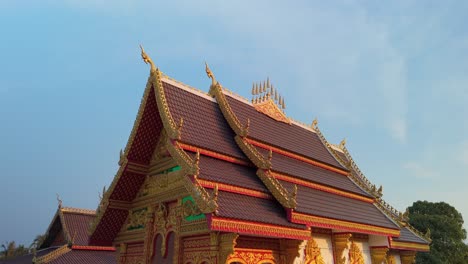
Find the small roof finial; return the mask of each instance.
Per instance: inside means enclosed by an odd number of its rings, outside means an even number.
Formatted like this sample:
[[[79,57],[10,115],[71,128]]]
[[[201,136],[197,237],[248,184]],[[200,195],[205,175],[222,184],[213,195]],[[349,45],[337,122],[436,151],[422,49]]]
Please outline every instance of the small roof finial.
[[[56,198],[58,203],[58,207],[59,209],[62,208],[62,201],[58,193],[56,193]]]
[[[311,128],[315,130],[317,128],[318,122],[317,118],[315,118],[312,123],[311,126]]]
[[[150,64],[150,73],[152,73],[156,72],[156,68],[155,65],[152,60],[149,56],[145,51],[142,45],[140,43],[141,52],[141,56],[143,60],[146,64]]]
[[[346,138],[344,138],[340,143],[339,145],[340,149],[344,149],[344,148],[346,144]]]
[[[205,64],[205,70],[208,77],[212,80],[212,84],[213,86],[216,85],[217,82],[214,76],[207,63],[206,61]]]

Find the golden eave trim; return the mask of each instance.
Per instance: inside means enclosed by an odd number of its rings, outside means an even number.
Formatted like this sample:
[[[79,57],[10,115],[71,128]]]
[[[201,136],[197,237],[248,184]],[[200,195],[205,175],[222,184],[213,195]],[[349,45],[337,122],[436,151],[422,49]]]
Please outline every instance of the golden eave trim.
[[[329,193],[361,201],[368,203],[373,203],[374,199],[350,192],[327,186],[296,178],[283,174],[276,172],[271,172],[271,174],[274,178],[292,183],[303,186]]]
[[[400,236],[400,230],[394,229],[364,224],[347,221],[333,219],[305,214],[296,212],[291,212],[291,222],[304,224],[309,226],[329,228],[336,229],[344,230],[354,232],[371,234],[396,236]]]
[[[339,174],[344,176],[348,176],[349,172],[345,170],[337,168],[327,164],[293,153],[273,146],[263,143],[251,138],[245,138],[245,140],[249,143],[253,145],[264,149],[273,151],[274,152],[288,157],[293,158],[306,163],[325,169]]]
[[[390,248],[394,249],[409,250],[425,251],[429,251],[430,250],[430,246],[425,244],[414,243],[410,242],[402,242],[390,240]]]
[[[179,146],[183,149],[194,153],[198,152],[203,155],[221,160],[241,165],[247,166],[251,166],[251,163],[245,160],[234,157],[217,152],[202,148],[192,145],[184,143],[178,142]]]
[[[167,135],[172,139],[180,139],[180,129],[181,129],[180,125],[177,125],[172,116],[170,110],[165,94],[163,85],[161,79],[162,79],[161,75],[161,71],[157,67],[155,74],[149,77],[152,79],[151,83],[153,86],[157,103],[157,105],[164,127],[167,131]]]
[[[268,193],[241,187],[236,186],[217,182],[207,180],[199,179],[198,180],[198,181],[202,187],[213,189],[216,185],[218,186],[218,190],[232,193],[241,194],[258,198],[267,199],[275,199]]]
[[[71,251],[71,249],[67,246],[69,245],[65,245],[47,254],[40,257],[36,258],[33,259],[33,263],[36,264],[48,263],[67,253]]]
[[[212,217],[209,224],[211,230],[229,232],[254,235],[271,236],[275,237],[297,239],[306,240],[311,237],[311,231],[307,229],[299,229],[280,226],[262,223],[232,219],[217,217]]]

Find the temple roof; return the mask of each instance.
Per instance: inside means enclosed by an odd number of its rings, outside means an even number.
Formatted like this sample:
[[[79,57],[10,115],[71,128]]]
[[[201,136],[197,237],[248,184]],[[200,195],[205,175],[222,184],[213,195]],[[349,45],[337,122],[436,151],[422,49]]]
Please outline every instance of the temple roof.
[[[30,254],[5,261],[0,261],[0,263],[10,264],[21,263],[56,263],[54,264],[65,263],[69,264],[78,263],[117,263],[116,259],[115,248],[109,247],[89,246],[89,240],[88,229],[91,222],[96,215],[94,210],[83,209],[67,207],[62,207],[60,205],[50,224],[46,234],[46,238],[38,251],[34,254]]]
[[[225,231],[227,220],[240,221],[245,233],[250,227],[263,223],[265,228],[272,227],[290,228],[297,237],[302,237],[307,226],[328,227],[322,224],[329,220],[335,224],[327,226],[338,230],[399,237],[400,225],[379,207],[376,191],[361,182],[356,176],[355,167],[349,166],[350,160],[344,161],[349,156],[335,152],[317,128],[304,126],[290,120],[281,112],[277,119],[275,113],[270,114],[245,100],[231,94],[222,87],[207,67],[207,73],[213,81],[208,95],[163,75],[151,62],[151,71],[136,120],[125,150],[121,155],[120,167],[109,189],[99,207],[97,218],[91,229],[93,243],[100,245],[110,245],[122,226],[128,214],[126,207],[133,200],[144,181],[151,157],[159,140],[167,140],[162,145],[182,169],[182,173],[191,181],[192,187],[185,186],[189,192],[201,194],[202,198],[195,202],[202,208],[210,221],[212,230]]]

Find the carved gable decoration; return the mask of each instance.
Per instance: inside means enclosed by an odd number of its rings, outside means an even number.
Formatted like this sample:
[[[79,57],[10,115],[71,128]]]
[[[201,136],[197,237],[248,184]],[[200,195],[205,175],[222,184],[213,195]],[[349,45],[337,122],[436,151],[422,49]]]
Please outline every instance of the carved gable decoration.
[[[252,103],[254,107],[257,111],[262,113],[278,121],[286,123],[291,124],[291,122],[286,116],[284,112],[285,107],[284,98],[278,94],[277,90],[270,83],[268,78],[267,81],[259,84],[253,84],[252,89],[252,94],[253,96]]]
[[[305,264],[325,264],[325,261],[324,261],[322,256],[321,255],[320,249],[317,244],[315,240],[312,238],[308,240],[307,245],[305,249],[305,257],[306,259]]]
[[[364,264],[364,258],[361,250],[358,245],[353,242],[355,241],[352,241],[349,251],[349,263],[352,264]]]

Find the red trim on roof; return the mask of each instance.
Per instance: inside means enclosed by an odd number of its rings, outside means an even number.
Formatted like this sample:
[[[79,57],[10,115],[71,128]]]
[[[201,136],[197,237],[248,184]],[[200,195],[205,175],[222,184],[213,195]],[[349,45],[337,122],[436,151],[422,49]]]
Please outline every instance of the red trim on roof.
[[[113,247],[97,246],[88,246],[72,245],[72,249],[81,250],[85,250],[102,251],[115,251],[117,250]]]
[[[246,141],[251,144],[267,150],[271,150],[276,153],[282,154],[282,155],[302,161],[313,165],[318,167],[332,171],[344,176],[348,176],[349,172],[332,166],[319,161],[314,160],[310,158],[300,155],[272,146],[258,141],[253,139],[247,138],[245,138]]]

